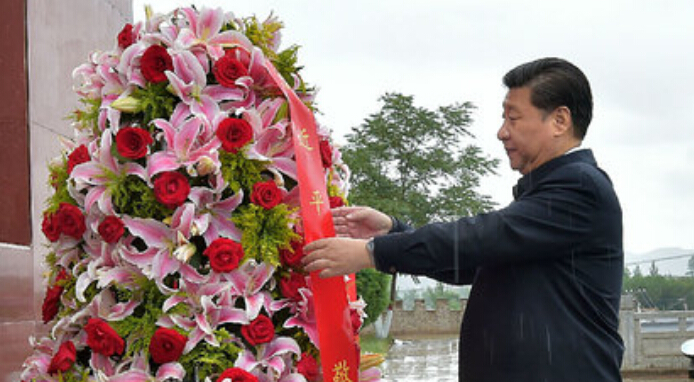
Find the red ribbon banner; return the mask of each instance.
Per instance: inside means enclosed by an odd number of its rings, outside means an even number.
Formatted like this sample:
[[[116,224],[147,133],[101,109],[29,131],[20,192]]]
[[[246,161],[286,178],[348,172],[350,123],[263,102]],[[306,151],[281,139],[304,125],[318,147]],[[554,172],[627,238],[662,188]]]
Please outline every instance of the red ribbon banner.
[[[288,100],[300,189],[300,202],[306,243],[335,235],[321,160],[319,152],[319,143],[313,114],[289,86],[267,58],[265,68]],[[323,376],[323,382],[358,382],[359,352],[352,329],[345,282],[343,277],[320,278],[317,272],[311,272],[311,278],[315,307]]]

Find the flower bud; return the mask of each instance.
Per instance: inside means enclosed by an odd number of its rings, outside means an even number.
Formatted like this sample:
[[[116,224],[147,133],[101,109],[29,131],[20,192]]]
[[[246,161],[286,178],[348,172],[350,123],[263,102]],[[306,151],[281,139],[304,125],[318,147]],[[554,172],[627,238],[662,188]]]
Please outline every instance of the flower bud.
[[[130,96],[122,97],[117,99],[110,104],[111,107],[122,112],[131,113],[137,113],[142,111],[142,106],[140,100]]]
[[[218,167],[214,160],[207,156],[202,156],[198,161],[196,165],[197,172],[201,176],[209,175],[218,171]]]
[[[190,258],[196,253],[196,246],[191,243],[187,243],[189,244],[182,245],[176,248],[173,253],[174,257],[183,262],[187,263]]]

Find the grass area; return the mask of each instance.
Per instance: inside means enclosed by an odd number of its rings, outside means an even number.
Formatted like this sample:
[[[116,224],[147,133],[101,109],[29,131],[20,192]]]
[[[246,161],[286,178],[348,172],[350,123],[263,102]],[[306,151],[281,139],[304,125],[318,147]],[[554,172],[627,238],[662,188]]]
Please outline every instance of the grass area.
[[[393,338],[389,336],[388,338],[382,339],[377,338],[374,334],[365,334],[360,336],[361,353],[374,353],[386,355],[391,346],[393,342]]]

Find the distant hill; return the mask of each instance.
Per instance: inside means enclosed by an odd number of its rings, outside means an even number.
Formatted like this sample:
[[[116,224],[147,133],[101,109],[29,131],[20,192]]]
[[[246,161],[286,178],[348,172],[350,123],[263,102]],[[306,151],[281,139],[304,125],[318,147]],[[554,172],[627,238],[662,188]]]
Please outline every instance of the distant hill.
[[[643,275],[648,275],[651,266],[651,262],[655,260],[655,265],[658,269],[659,274],[663,275],[684,276],[688,268],[688,262],[691,255],[694,255],[694,250],[690,249],[676,248],[660,248],[645,253],[637,254],[627,252],[625,255],[625,262],[632,273],[638,264]],[[678,258],[668,259],[671,257],[676,257]]]

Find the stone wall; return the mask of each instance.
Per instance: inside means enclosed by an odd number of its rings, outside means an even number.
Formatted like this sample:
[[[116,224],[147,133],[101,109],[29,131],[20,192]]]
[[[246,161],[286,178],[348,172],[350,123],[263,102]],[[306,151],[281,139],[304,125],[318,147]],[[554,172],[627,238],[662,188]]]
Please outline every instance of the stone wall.
[[[622,366],[622,370],[686,370],[689,362],[681,353],[680,348],[683,342],[694,337],[694,330],[687,330],[694,320],[694,311],[638,312],[632,296],[622,296],[620,311],[620,326],[619,330],[624,342],[625,350]],[[440,299],[428,307],[424,299],[415,299],[413,306],[403,306],[403,300],[396,301],[393,312],[390,334],[397,338],[436,336],[445,335],[458,336],[467,300],[461,299],[461,309],[449,309],[449,300]],[[364,329],[364,334],[374,334],[373,325]]]
[[[467,299],[460,299],[460,309],[449,309],[449,299],[437,299],[433,305],[428,308],[425,299],[415,299],[413,306],[403,305],[403,300],[397,300],[394,307],[390,333],[397,337],[432,335],[450,335],[455,336],[459,333]],[[373,333],[373,325],[364,329],[364,333]]]
[[[637,312],[632,296],[623,296],[620,314],[620,334],[624,340],[625,351],[622,368],[626,370],[671,369],[685,370],[689,364],[689,360],[683,356],[680,349],[683,342],[694,337],[694,331],[688,329],[694,319],[694,311],[667,311]],[[647,326],[651,330],[645,330]]]

